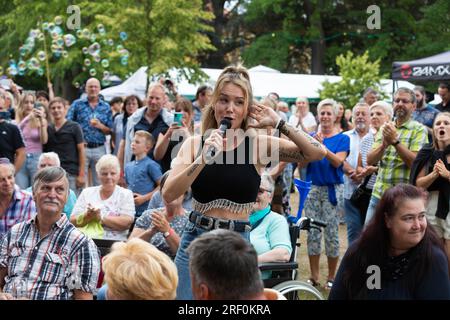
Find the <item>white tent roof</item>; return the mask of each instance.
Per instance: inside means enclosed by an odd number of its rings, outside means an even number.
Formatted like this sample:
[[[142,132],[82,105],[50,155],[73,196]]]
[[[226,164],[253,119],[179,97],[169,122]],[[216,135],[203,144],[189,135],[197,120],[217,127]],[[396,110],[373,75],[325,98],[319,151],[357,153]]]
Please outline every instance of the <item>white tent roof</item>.
[[[266,72],[275,73],[279,73],[281,72],[277,70],[272,68],[267,67],[262,65],[258,65],[258,66],[253,67],[248,70],[251,72]]]
[[[327,79],[331,82],[336,82],[341,80],[340,76],[296,74],[256,71],[249,71],[254,97],[262,97],[271,92],[277,92],[282,99],[294,99],[299,96],[305,96],[311,99],[319,99],[318,90],[322,88],[321,83]],[[108,88],[101,91],[106,100],[110,100],[115,96],[123,96],[135,94],[142,98],[145,98],[146,75],[147,67],[141,67],[137,72],[120,85]],[[186,80],[177,83],[178,92],[182,95],[190,98],[194,97],[198,87],[201,84],[191,84]],[[203,68],[209,79],[206,84],[213,86],[223,69],[215,69]],[[382,80],[382,89],[389,97],[392,93],[393,84],[391,79]],[[405,81],[398,81],[398,87],[405,87],[413,89],[414,85]],[[258,70],[262,69],[263,66],[257,66]]]

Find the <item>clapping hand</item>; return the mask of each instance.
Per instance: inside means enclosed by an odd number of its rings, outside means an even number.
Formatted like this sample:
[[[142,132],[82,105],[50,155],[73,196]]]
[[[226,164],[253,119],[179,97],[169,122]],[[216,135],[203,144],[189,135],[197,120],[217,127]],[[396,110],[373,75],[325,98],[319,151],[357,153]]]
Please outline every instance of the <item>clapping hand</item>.
[[[438,159],[435,164],[433,170],[434,171],[438,173],[439,175],[440,176],[445,179],[450,180],[450,172],[446,169],[445,165],[441,159]]]
[[[397,136],[397,131],[395,125],[391,122],[389,122],[384,125],[382,133],[383,137],[383,142],[384,140],[387,145],[391,145],[397,140],[398,134]]]
[[[152,214],[152,226],[158,231],[163,233],[169,231],[170,227],[169,223],[164,212],[162,211],[154,211]]]
[[[92,204],[88,204],[87,209],[85,216],[85,221],[88,222],[95,220],[100,221],[101,219],[101,210],[92,206],[90,205]]]

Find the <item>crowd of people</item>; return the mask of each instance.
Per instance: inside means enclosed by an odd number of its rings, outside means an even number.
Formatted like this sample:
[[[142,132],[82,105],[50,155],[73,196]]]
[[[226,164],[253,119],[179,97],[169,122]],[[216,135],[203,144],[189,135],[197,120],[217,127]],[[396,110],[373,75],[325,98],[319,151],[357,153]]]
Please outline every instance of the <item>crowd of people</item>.
[[[274,291],[263,287],[263,279],[271,278],[271,273],[258,271],[258,263],[289,261],[293,251],[287,218],[290,214],[294,175],[312,183],[305,205],[304,215],[327,224],[322,231],[311,229],[306,237],[310,269],[309,284],[330,290],[330,299],[450,299],[449,261],[450,253],[450,84],[441,83],[438,90],[442,102],[434,107],[426,103],[424,87],[400,88],[394,93],[392,104],[381,100],[375,90],[367,88],[355,106],[345,106],[329,97],[312,110],[307,97],[298,97],[291,108],[273,91],[258,101],[253,95],[249,74],[243,66],[230,66],[223,70],[214,87],[200,86],[193,102],[179,95],[173,82],[163,79],[151,85],[143,102],[138,96],[117,97],[108,102],[100,95],[101,85],[97,78],[91,78],[86,82],[84,95],[71,103],[51,92],[20,92],[12,81],[8,89],[0,88],[0,299],[284,299]],[[346,224],[348,249],[340,264],[339,226]],[[323,233],[328,267],[327,279],[320,279],[320,258]],[[367,267],[379,266],[380,278],[369,288]],[[102,257],[96,243],[103,240],[112,241],[111,252]],[[369,194],[364,198],[357,198],[361,190]]]

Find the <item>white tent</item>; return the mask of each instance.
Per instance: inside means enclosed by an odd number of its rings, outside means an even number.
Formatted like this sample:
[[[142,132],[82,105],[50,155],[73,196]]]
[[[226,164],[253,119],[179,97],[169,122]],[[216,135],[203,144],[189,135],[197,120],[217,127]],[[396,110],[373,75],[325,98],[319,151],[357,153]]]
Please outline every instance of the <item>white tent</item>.
[[[319,95],[318,90],[322,88],[321,83],[327,79],[329,82],[336,82],[341,80],[340,76],[297,74],[281,73],[273,69],[264,71],[265,66],[257,66],[256,72],[249,68],[250,79],[253,89],[253,93],[256,98],[264,97],[271,92],[275,92],[279,94],[280,98],[288,100],[294,100],[299,96],[304,96],[314,100],[319,100]],[[145,87],[147,80],[146,67],[141,67],[137,72],[120,85],[102,90],[101,93],[105,98],[108,101],[115,96],[123,96],[135,94],[142,98],[145,98]],[[186,80],[177,83],[178,92],[182,95],[190,99],[194,98],[199,85],[191,84]],[[206,73],[209,80],[205,83],[213,87],[223,69],[215,69],[203,68],[202,70]],[[393,87],[392,80],[382,80],[382,87],[384,92],[391,97]],[[413,89],[414,85],[405,81],[397,81],[398,87],[405,87]],[[175,72],[170,72],[174,74],[173,78],[175,79]]]
[[[113,98],[119,96],[124,97],[130,95],[136,95],[143,99],[146,93],[147,79],[147,67],[141,67],[132,75],[129,78],[119,85],[110,87],[103,89],[100,93],[104,96],[106,101],[109,101]]]

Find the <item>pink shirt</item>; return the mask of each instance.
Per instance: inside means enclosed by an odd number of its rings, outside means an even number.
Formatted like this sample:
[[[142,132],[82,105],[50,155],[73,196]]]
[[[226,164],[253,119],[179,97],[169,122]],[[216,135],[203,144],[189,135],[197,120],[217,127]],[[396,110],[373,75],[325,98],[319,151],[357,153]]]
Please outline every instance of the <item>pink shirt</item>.
[[[25,142],[26,150],[27,153],[42,153],[43,149],[40,139],[40,128],[31,128],[29,121],[30,117],[31,116],[27,116],[20,122],[19,127],[22,133]]]

